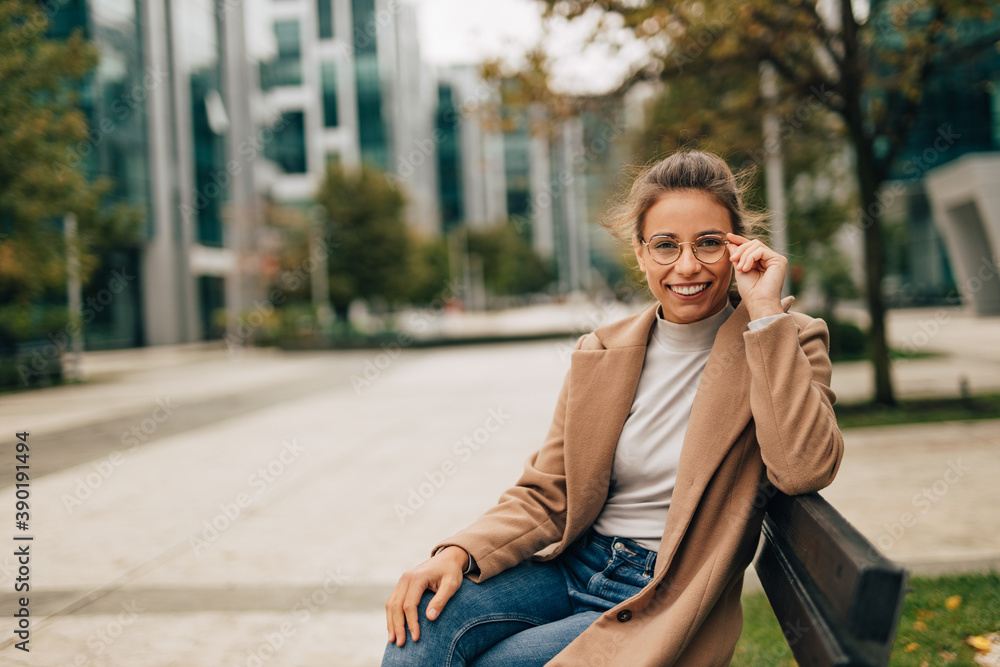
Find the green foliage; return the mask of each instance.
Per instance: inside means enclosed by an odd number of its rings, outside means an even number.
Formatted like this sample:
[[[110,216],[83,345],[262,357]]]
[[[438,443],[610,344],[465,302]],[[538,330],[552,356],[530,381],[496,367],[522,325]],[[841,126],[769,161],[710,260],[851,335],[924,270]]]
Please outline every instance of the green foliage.
[[[317,195],[317,203],[325,209],[327,235],[330,245],[329,267],[331,301],[339,309],[345,309],[355,297],[398,305],[409,296],[414,258],[414,245],[403,219],[404,199],[381,172],[366,166],[350,171],[331,163]]]
[[[867,353],[867,346],[868,336],[862,329],[852,322],[834,319],[827,320],[830,333],[830,356],[832,361],[848,361],[864,359]]]
[[[992,571],[988,574],[953,575],[938,577],[914,577],[910,582],[911,589],[904,601],[904,607],[889,663],[895,667],[936,667],[942,665],[973,665],[974,651],[966,641],[967,637],[984,636],[999,630],[996,611],[1000,606],[1000,575]],[[764,593],[743,595],[744,627],[731,664],[735,667],[795,665],[791,652]]]
[[[1000,394],[986,394],[960,398],[906,399],[893,406],[887,406],[867,403],[859,404],[838,404],[834,406],[840,428],[849,428],[888,425],[980,419],[995,419],[1000,412]]]
[[[413,275],[408,296],[411,303],[415,305],[425,305],[433,303],[448,291],[447,282],[449,278],[449,259],[448,248],[446,239],[441,237],[424,240],[418,240],[414,242],[414,261],[412,267]]]
[[[112,185],[106,178],[91,182],[76,163],[73,148],[88,140],[87,120],[78,107],[77,91],[97,62],[97,52],[78,31],[65,41],[46,39],[48,20],[42,4],[21,0],[4,0],[0,5],[0,133],[0,300],[5,304],[0,319],[0,347],[38,337],[47,331],[54,331],[53,321],[65,321],[65,314],[39,304],[43,300],[60,300],[66,291],[66,244],[60,223],[67,212],[77,214],[79,255],[84,282],[98,268],[98,253],[113,245],[135,242],[142,213],[127,207],[106,208],[102,201]]]
[[[502,223],[493,227],[468,231],[468,251],[482,257],[485,286],[493,293],[499,295],[512,295],[533,293],[543,290],[552,280],[551,272],[546,264],[534,251],[530,244],[518,234],[512,224]]]

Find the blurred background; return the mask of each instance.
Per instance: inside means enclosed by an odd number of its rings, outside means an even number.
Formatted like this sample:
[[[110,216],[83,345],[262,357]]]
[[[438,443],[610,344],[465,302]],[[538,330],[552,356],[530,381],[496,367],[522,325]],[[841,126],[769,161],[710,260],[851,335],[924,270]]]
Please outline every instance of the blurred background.
[[[791,260],[787,284],[798,309],[827,319],[843,428],[943,419],[948,426],[892,426],[848,438],[852,457],[827,497],[887,554],[929,574],[1000,567],[996,519],[1000,392],[1000,17],[995,3],[978,0],[812,0],[613,2],[545,0],[0,0],[0,427],[6,435],[28,429],[43,453],[32,460],[41,555],[36,617],[47,658],[24,664],[376,664],[381,651],[380,607],[399,573],[491,504],[542,440],[576,336],[645,307],[651,299],[631,256],[599,224],[629,185],[636,168],[686,146],[717,152],[748,178],[750,204],[772,212],[771,244]],[[1000,630],[1000,588],[994,575],[987,594],[968,633]],[[13,473],[3,465],[4,512],[13,506]],[[6,591],[13,571],[2,561],[0,579]],[[780,664],[759,656],[743,664]]]
[[[983,315],[1000,313],[996,266],[998,205],[993,195],[1000,141],[998,20],[988,3],[817,3],[746,5],[727,3],[615,3],[289,0],[140,2],[67,0],[34,3],[4,0],[2,191],[0,202],[0,348],[5,386],[52,382],[78,373],[62,353],[220,340],[239,345],[327,346],[405,329],[407,311],[427,307],[469,313],[578,299],[629,299],[638,295],[630,260],[597,223],[630,179],[625,165],[642,165],[683,145],[718,151],[737,169],[754,168],[755,204],[773,211],[776,233],[770,241],[791,257],[789,292],[801,297],[800,308],[849,322],[833,348],[864,356],[866,335],[878,367],[878,400],[892,402],[886,377],[885,308],[967,304]]]

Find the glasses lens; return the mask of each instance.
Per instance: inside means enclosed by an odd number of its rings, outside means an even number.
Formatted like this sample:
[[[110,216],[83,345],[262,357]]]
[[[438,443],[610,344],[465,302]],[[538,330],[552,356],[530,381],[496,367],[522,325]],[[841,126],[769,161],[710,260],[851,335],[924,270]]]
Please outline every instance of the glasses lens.
[[[649,250],[654,260],[662,264],[669,264],[676,260],[680,254],[680,247],[675,241],[668,239],[655,237],[649,241]]]
[[[725,249],[725,243],[721,238],[715,237],[703,237],[697,241],[695,247],[698,258],[704,262],[708,263],[712,263],[719,260],[723,256]]]

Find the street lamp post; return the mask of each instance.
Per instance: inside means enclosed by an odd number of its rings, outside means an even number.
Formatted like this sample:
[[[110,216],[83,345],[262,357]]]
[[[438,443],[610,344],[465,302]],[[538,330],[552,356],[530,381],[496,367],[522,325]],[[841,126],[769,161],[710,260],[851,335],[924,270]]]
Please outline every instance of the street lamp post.
[[[772,219],[770,243],[774,251],[787,256],[787,207],[784,186],[784,176],[780,126],[780,121],[774,109],[778,99],[777,73],[770,62],[762,62],[760,69],[760,81],[761,93],[767,105],[767,109],[763,121],[763,135],[766,158],[765,168],[766,178],[767,200]],[[786,272],[781,295],[787,295],[790,291],[790,272]]]
[[[80,271],[79,253],[76,215],[71,212],[64,217],[64,232],[67,251],[67,291],[69,316],[71,324],[68,328],[70,332],[70,354],[68,355],[69,365],[67,375],[71,381],[82,381],[82,370],[81,366],[83,346],[82,320],[82,285]]]

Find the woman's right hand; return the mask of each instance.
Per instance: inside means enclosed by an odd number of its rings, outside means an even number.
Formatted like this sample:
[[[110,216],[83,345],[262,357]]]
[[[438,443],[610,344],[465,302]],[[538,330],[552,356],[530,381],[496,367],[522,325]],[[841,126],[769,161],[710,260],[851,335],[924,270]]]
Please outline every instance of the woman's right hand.
[[[429,589],[436,592],[428,606],[426,613],[428,620],[436,619],[448,601],[461,585],[464,571],[468,563],[469,555],[463,548],[453,545],[447,547],[426,561],[406,572],[401,576],[386,604],[388,642],[403,647],[406,637],[406,625],[410,627],[410,633],[414,642],[419,639],[418,605],[424,591]]]

